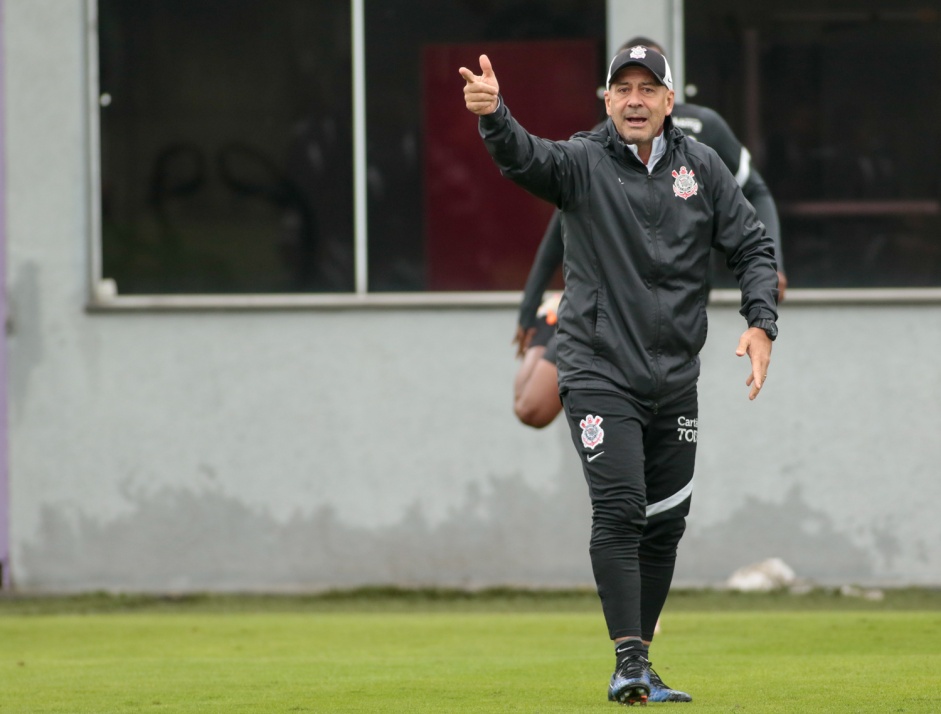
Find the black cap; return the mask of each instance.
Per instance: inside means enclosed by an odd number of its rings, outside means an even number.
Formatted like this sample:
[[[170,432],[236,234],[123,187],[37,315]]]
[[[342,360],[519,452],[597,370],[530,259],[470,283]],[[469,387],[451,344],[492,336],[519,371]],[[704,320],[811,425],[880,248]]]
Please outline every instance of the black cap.
[[[616,55],[610,65],[605,86],[609,88],[612,80],[624,67],[634,65],[642,66],[651,71],[658,81],[669,89],[673,90],[673,78],[668,62],[662,54],[651,48],[641,45],[636,46],[626,49]]]

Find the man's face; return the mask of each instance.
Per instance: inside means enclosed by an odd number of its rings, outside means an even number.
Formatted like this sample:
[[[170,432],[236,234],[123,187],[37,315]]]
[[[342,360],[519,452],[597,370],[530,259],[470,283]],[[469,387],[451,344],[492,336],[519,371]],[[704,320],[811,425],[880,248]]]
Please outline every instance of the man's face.
[[[671,113],[674,105],[674,92],[662,85],[648,69],[640,66],[628,66],[616,74],[604,95],[607,113],[612,119],[617,130],[626,143],[635,144],[639,147],[649,147],[656,136],[661,132],[665,117]]]

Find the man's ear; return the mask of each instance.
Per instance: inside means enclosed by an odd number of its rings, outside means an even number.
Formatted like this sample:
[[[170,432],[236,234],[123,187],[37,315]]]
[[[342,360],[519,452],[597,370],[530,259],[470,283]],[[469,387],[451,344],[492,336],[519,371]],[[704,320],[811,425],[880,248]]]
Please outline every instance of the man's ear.
[[[667,108],[666,115],[671,115],[675,104],[675,90],[668,90],[667,104]]]
[[[611,99],[610,90],[606,89],[604,92],[604,98],[607,116],[612,116],[611,109]]]

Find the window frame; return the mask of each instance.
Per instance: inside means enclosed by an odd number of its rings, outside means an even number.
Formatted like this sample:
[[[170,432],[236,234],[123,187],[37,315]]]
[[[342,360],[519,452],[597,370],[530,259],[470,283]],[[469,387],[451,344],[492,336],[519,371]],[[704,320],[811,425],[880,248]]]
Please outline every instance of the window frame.
[[[87,159],[89,188],[88,251],[86,306],[88,312],[319,309],[430,308],[514,308],[519,306],[522,291],[368,292],[368,256],[366,172],[365,49],[364,0],[351,0],[353,64],[354,272],[354,291],[333,293],[176,294],[122,295],[117,292],[114,282],[103,275],[100,115],[100,89],[98,0],[85,0],[87,96]],[[910,304],[941,303],[941,288],[794,289],[787,291],[787,304]],[[739,291],[732,289],[712,290],[709,303],[715,305],[739,305]]]

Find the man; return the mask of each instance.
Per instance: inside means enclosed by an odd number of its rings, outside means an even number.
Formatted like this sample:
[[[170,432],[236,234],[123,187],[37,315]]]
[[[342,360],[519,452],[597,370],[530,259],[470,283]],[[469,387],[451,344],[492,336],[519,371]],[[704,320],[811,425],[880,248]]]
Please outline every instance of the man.
[[[560,215],[557,210],[550,220],[538,249],[523,292],[514,342],[517,346],[517,356],[523,359],[514,386],[514,409],[521,422],[535,428],[542,428],[551,423],[561,410],[556,381],[554,333],[546,335],[541,327],[537,309],[552,278],[562,261],[563,247]],[[779,301],[784,299],[787,280],[784,273],[779,220],[775,202],[762,177],[752,166],[749,152],[739,141],[722,117],[712,109],[694,104],[675,104],[672,114],[673,122],[689,136],[712,147],[733,174],[774,242],[778,273]],[[661,45],[647,38],[638,36],[630,39],[620,47],[619,52],[638,45],[647,46],[665,55]],[[544,339],[538,344],[532,344],[533,336],[538,328]]]
[[[559,388],[574,442],[582,460],[592,504],[591,564],[617,661],[608,687],[608,699],[626,704],[646,703],[650,690],[650,666],[644,641],[649,641],[668,592],[689,506],[698,426],[697,383],[700,351],[706,336],[705,306],[710,249],[722,249],[742,291],[742,313],[748,324],[735,353],[750,358],[749,399],[757,398],[766,377],[775,329],[777,279],[772,242],[732,176],[712,149],[689,139],[669,119],[675,101],[670,68],[662,53],[640,45],[618,54],[610,64],[604,97],[608,120],[602,128],[557,143],[532,136],[515,121],[500,96],[498,80],[487,55],[480,56],[481,75],[460,67],[467,109],[479,117],[479,131],[502,175],[561,209],[566,245],[564,264],[565,291],[559,307],[557,337]]]

